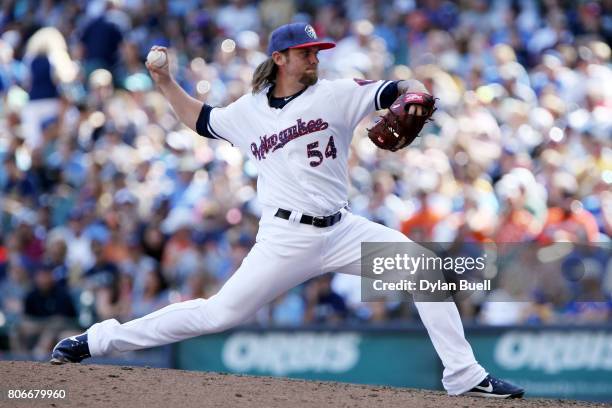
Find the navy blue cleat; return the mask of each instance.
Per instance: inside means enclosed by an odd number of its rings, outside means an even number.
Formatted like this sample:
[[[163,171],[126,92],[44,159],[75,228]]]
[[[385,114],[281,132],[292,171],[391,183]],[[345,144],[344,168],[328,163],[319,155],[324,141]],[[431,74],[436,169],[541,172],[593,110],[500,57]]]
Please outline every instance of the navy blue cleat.
[[[470,396],[505,399],[520,398],[524,395],[525,390],[510,383],[493,377],[488,374],[483,381],[473,388],[462,395]]]
[[[87,333],[83,333],[83,334],[66,338],[60,341],[53,349],[50,362],[57,365],[67,363],[80,363],[83,359],[91,357],[88,345]]]

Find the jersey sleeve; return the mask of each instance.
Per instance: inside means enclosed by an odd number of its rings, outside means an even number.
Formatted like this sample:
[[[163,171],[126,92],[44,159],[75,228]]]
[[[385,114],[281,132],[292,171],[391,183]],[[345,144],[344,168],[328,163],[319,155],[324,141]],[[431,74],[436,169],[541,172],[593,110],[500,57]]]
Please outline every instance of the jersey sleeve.
[[[393,85],[397,90],[397,85],[392,81],[381,80],[377,81],[356,79],[342,79],[331,82],[332,91],[337,107],[347,122],[347,126],[351,129],[355,127],[365,116],[373,112],[387,107],[383,96],[392,93]]]
[[[239,146],[240,142],[239,138],[242,133],[238,125],[240,121],[238,114],[239,110],[238,103],[236,102],[222,108],[214,107],[204,104],[201,110],[196,123],[196,129],[197,133],[205,137],[214,139],[225,140],[235,146]]]

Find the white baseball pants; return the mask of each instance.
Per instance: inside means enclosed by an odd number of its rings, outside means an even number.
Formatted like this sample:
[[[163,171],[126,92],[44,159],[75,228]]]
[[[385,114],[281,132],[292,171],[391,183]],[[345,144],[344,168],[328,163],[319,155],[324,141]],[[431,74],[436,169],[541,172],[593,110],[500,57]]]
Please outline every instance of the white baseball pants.
[[[274,216],[275,208],[266,208],[261,220],[256,243],[239,268],[217,294],[208,299],[196,299],[170,305],[141,318],[122,324],[112,319],[95,324],[87,331],[91,356],[97,356],[116,351],[128,351],[164,345],[201,335],[223,331],[244,322],[261,307],[298,284],[317,276],[332,271],[356,275],[360,275],[361,242],[401,242],[410,241],[402,233],[378,224],[344,210],[342,220],[329,228],[319,228],[299,223],[293,215],[288,221]],[[416,302],[417,309],[444,367],[442,384],[450,395],[460,394],[470,389],[484,379],[486,372],[477,362],[470,346],[465,338],[458,310],[453,302]]]

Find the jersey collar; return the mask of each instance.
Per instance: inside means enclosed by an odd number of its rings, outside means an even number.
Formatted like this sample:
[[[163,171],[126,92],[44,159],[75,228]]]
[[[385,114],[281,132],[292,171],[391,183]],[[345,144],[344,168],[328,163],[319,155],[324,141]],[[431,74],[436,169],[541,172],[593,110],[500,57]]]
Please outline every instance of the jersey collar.
[[[273,85],[269,87],[266,93],[268,104],[271,108],[279,109],[283,109],[287,104],[299,96],[306,91],[309,87],[307,86],[300,91],[292,95],[282,98],[278,98],[273,96],[273,91],[274,87]]]

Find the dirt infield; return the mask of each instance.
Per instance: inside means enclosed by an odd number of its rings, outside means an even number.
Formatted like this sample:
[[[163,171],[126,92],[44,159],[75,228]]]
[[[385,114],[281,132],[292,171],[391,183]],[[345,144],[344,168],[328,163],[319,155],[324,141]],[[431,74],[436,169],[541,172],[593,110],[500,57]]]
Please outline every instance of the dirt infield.
[[[184,408],[199,407],[301,407],[360,407],[371,408],[376,407],[429,408],[448,407],[459,408],[490,407],[552,407],[556,408],[610,406],[610,405],[569,401],[537,399],[511,400],[501,401],[468,397],[450,397],[440,392],[409,389],[324,382],[193,372],[177,370],[95,365],[70,365],[56,366],[46,363],[7,361],[0,361],[0,406],[17,407],[43,406],[50,407],[143,407],[150,408],[163,406]],[[14,389],[27,390],[39,389],[66,390],[66,399],[43,399],[7,399],[7,392]]]

